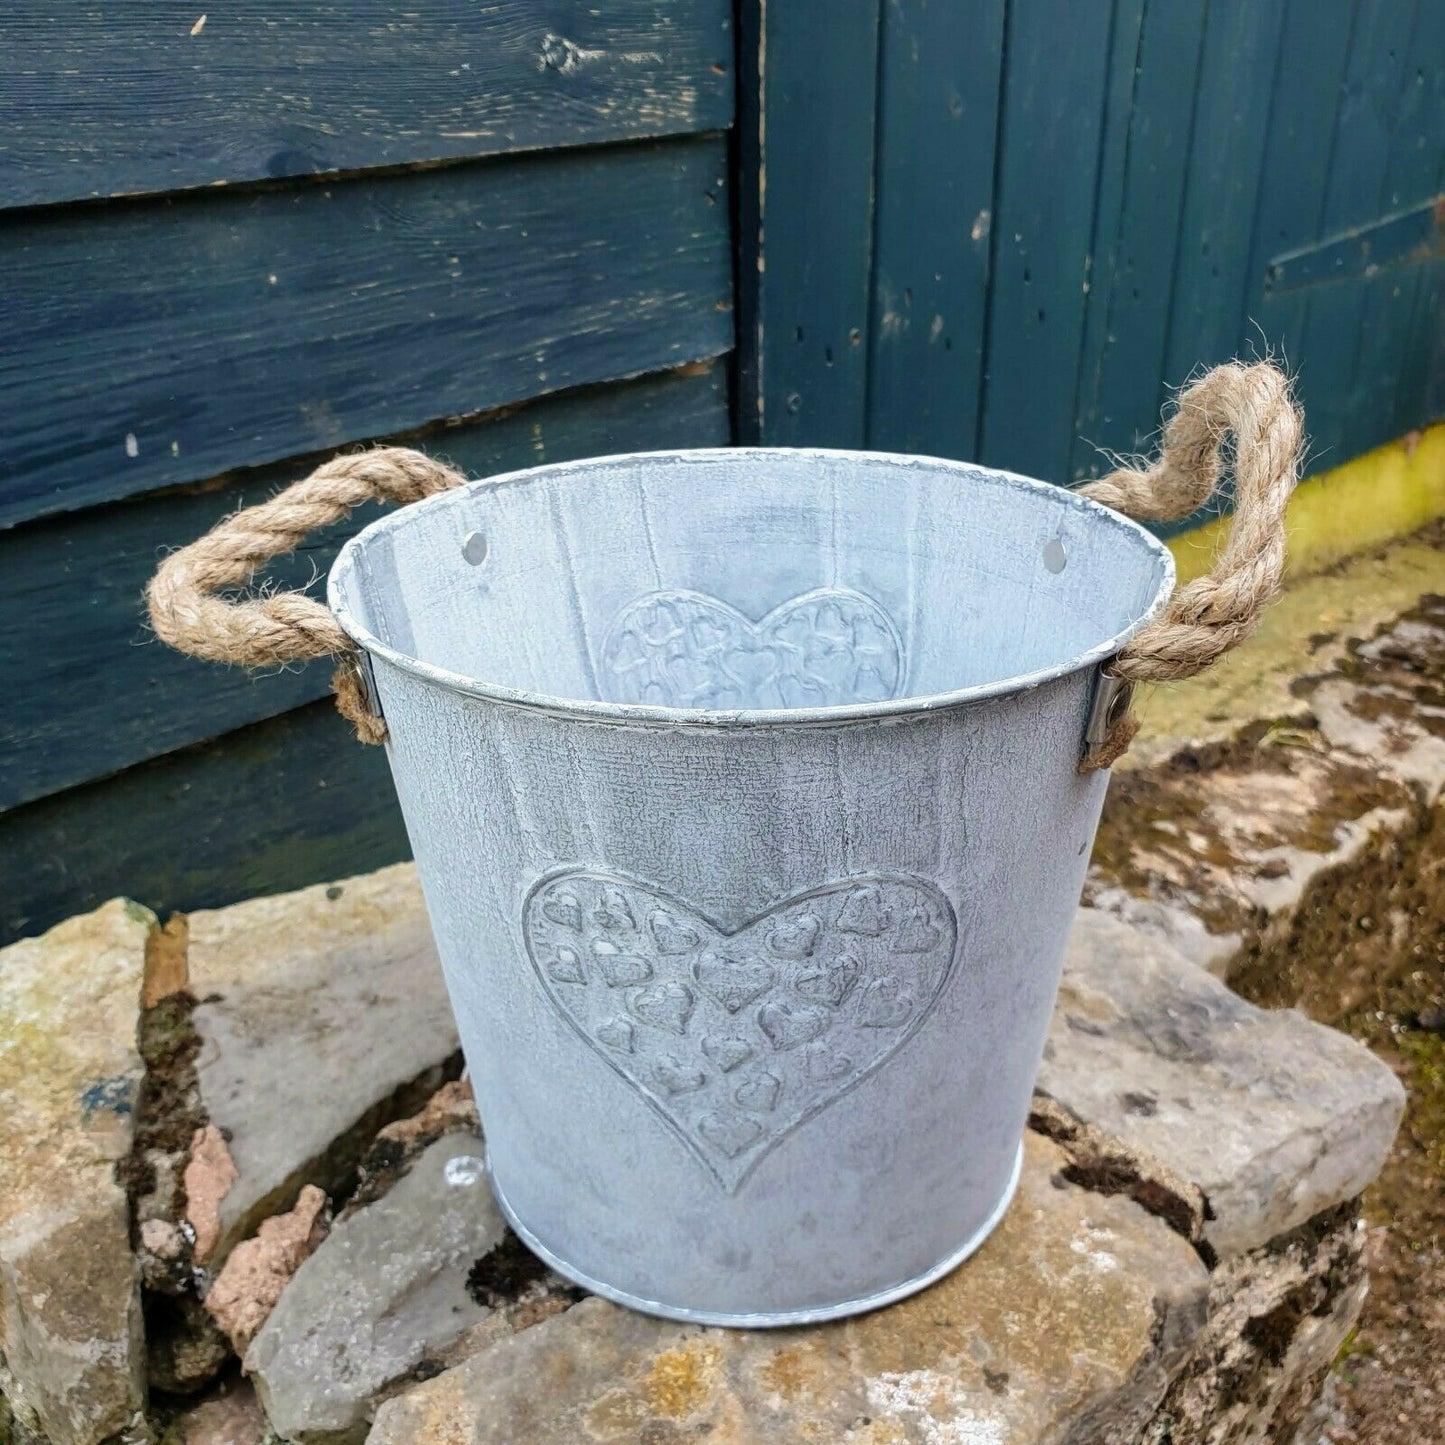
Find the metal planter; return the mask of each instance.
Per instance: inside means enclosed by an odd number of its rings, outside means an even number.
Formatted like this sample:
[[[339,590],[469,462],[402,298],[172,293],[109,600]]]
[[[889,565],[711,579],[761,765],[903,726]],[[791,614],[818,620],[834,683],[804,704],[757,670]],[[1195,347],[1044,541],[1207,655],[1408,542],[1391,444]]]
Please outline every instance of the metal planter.
[[[1169,553],[1146,531],[1109,510],[1042,483],[950,462],[844,452],[743,449],[625,456],[535,469],[444,493],[377,521],[345,547],[330,576],[329,604],[365,654],[482,1116],[496,1197],[527,1244],[567,1277],[631,1307],[687,1320],[746,1326],[798,1324],[867,1310],[925,1286],[975,1250],[1004,1212],[1016,1181],[1021,1133],[1108,775],[1076,771],[1100,668],[1165,602],[1174,578]]]

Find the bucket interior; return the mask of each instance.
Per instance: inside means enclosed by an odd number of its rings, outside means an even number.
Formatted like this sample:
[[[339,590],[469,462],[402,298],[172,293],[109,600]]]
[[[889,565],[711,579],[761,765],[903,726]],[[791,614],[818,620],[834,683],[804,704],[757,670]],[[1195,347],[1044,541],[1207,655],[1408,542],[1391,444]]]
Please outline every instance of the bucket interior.
[[[635,455],[547,467],[472,485],[390,514],[349,542],[332,573],[331,604],[352,636],[401,665],[486,694],[577,704],[619,703],[687,712],[879,708],[908,699],[935,700],[1069,671],[1111,654],[1166,597],[1174,574],[1167,549],[1142,529],[1061,489],[965,464],[871,454],[761,449]]]

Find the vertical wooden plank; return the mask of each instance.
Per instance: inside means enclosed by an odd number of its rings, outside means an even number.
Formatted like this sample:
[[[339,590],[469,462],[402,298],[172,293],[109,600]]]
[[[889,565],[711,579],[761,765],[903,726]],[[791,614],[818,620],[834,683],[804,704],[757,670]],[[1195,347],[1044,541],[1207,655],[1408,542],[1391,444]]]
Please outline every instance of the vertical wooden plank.
[[[1430,312],[1431,287],[1438,286],[1445,264],[1437,260],[1387,269],[1365,280],[1353,384],[1345,422],[1344,449],[1352,455],[1387,441],[1425,420],[1423,405],[1429,359],[1429,335],[1419,327],[1421,312]],[[1439,129],[1445,121],[1445,4],[1420,4],[1408,48],[1386,165],[1380,212],[1389,216],[1427,201],[1441,192],[1445,140]]]
[[[992,238],[992,292],[987,326],[986,367],[978,454],[983,461],[1059,482],[1067,481],[1074,426],[1074,410],[1110,44],[1111,8],[1100,5],[1066,6],[1054,0],[1013,0],[1008,15],[998,183]]]
[[[962,7],[945,0],[886,0],[882,20],[872,301],[869,352],[867,445],[879,449],[960,457],[974,454],[981,382],[1005,0],[984,0]]]
[[[1429,352],[1425,364],[1425,382],[1422,402],[1416,420],[1409,426],[1418,426],[1423,421],[1445,417],[1445,268],[1436,266],[1425,299],[1420,306],[1417,319],[1427,343],[1421,350]]]
[[[1090,463],[1099,453],[1086,439],[1096,431],[1098,388],[1102,359],[1108,344],[1110,303],[1117,274],[1134,113],[1141,62],[1145,0],[1115,0],[1108,89],[1106,98],[1091,253],[1074,409],[1074,431],[1069,480],[1078,481],[1088,474]]]
[[[1410,37],[1417,7],[1413,0],[1359,0],[1342,95],[1336,114],[1328,185],[1319,233],[1321,238],[1379,219],[1386,190],[1386,162],[1410,55]],[[1360,284],[1346,283],[1308,288],[1307,311],[1297,360],[1307,411],[1313,465],[1322,468],[1338,465],[1351,455],[1346,439],[1351,418],[1356,359],[1367,292]],[[1426,0],[1427,9],[1439,0]]]
[[[828,6],[787,4],[785,0],[743,0],[745,86],[742,120],[758,162],[742,183],[755,191],[739,208],[742,227],[739,283],[743,299],[742,362],[738,420],[739,438],[772,444],[863,445],[866,398],[869,278],[871,261],[879,0],[835,0]]]
[[[1250,246],[1285,11],[1284,0],[1211,0],[1207,13],[1163,376],[1163,387],[1179,386],[1196,369],[1230,359],[1242,349],[1241,317],[1250,288]]]
[[[1334,125],[1350,51],[1357,0],[1288,0],[1261,175],[1250,262],[1251,285],[1241,323],[1244,334],[1261,334],[1286,366],[1297,367],[1308,306],[1301,292],[1276,294],[1263,288],[1271,259],[1319,239],[1332,158]]]
[[[1111,256],[1097,257],[1090,296],[1090,325],[1086,329],[1072,474],[1075,480],[1108,468],[1109,460],[1100,449],[1125,454],[1143,451],[1157,427],[1170,303],[1207,0],[1154,0],[1142,14],[1116,237]]]

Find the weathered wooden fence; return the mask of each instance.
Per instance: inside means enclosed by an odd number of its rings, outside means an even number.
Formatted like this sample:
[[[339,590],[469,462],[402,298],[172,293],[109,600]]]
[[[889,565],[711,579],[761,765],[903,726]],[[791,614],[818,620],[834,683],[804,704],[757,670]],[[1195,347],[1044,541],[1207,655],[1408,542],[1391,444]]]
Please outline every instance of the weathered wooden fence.
[[[741,267],[745,373],[737,414],[744,434],[773,442],[866,446],[973,458],[1064,483],[1108,466],[1100,448],[1134,452],[1155,432],[1163,399],[1197,367],[1271,347],[1298,371],[1312,439],[1312,468],[1329,467],[1445,413],[1445,4],[1428,0],[837,0],[827,6],[768,4],[744,15],[742,58],[752,72],[739,131],[752,156],[741,187],[741,243],[766,263]]]
[[[736,84],[730,0],[501,0],[483,7],[447,0],[402,9],[373,0],[211,7],[166,3],[98,8],[72,0],[21,3],[0,14],[0,665],[6,684],[0,711],[0,933],[26,932],[92,900],[122,891],[160,906],[186,906],[372,866],[406,850],[382,756],[355,746],[325,701],[325,667],[260,680],[182,659],[146,638],[139,593],[158,555],[348,443],[405,436],[479,474],[580,454],[729,439],[725,358],[733,343],[728,144]],[[296,558],[292,581],[326,568],[337,536]]]
[[[477,474],[584,453],[745,440],[875,447],[969,457],[1067,483],[1148,442],[1167,391],[1200,365],[1270,346],[1298,368],[1318,470],[1445,413],[1445,3],[1417,0],[737,0],[534,0],[241,4],[203,18],[201,3],[93,7],[76,0],[21,0],[0,14],[0,660],[7,686],[0,708],[0,936],[31,929],[116,891],[181,908],[340,874],[401,855],[406,847],[380,755],[351,745],[324,700],[324,668],[257,680],[169,655],[143,632],[138,594],[157,556],[339,447],[376,438],[410,437]],[[279,580],[301,581],[327,566],[336,535],[303,552]],[[736,389],[729,409],[735,265],[740,282]]]

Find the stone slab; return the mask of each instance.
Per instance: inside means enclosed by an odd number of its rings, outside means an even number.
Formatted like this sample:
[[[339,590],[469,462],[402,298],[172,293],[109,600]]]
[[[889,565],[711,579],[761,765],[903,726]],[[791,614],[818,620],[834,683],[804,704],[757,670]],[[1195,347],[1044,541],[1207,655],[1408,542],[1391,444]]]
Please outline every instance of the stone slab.
[[[1313,1413],[1328,1372],[1359,1317],[1368,1285],[1363,1259],[1363,1228],[1350,1210],[1327,1214],[1263,1249],[1227,1260],[1211,1277],[1209,1322],[1195,1339],[1160,1408],[1160,1424],[1167,1420],[1168,1436],[1146,1438],[1151,1445],[1322,1445],[1319,1435],[1301,1433],[1302,1422]]]
[[[385,1197],[341,1221],[290,1282],[244,1358],[273,1426],[284,1438],[308,1445],[335,1445],[363,1438],[382,1392],[425,1360],[446,1351],[459,1336],[484,1322],[492,1312],[468,1292],[468,1275],[475,1263],[502,1242],[506,1226],[492,1199],[483,1170],[481,1140],[474,1135],[453,1132],[433,1143]]]
[[[1306,718],[1312,705],[1295,690],[1296,679],[1333,670],[1348,656],[1350,638],[1368,637],[1415,605],[1422,593],[1441,591],[1442,564],[1438,530],[1348,560],[1317,575],[1288,580],[1283,594],[1266,610],[1256,633],[1197,678],[1149,688],[1138,702],[1142,734],[1122,763],[1126,770],[1148,766],[1170,756],[1182,746],[1227,740],[1258,719]]]
[[[116,1168],[131,1152],[133,1119],[143,1068],[136,1041],[147,945],[157,925],[154,916],[134,903],[115,899],[94,912],[68,920],[41,936],[0,950],[0,1286],[0,1382],[19,1422],[55,1445],[95,1445],[129,1428],[143,1405],[145,1366],[138,1274],[129,1246],[128,1202]]]
[[[1202,1190],[1209,1206],[1203,1237],[1221,1257],[1248,1250],[1359,1194],[1377,1176],[1392,1143],[1404,1104],[1404,1092],[1392,1071],[1360,1044],[1291,1010],[1264,1010],[1251,1005],[1159,941],[1098,910],[1083,909],[1077,915],[1038,1087],[1077,1118],[1147,1154]]]
[[[1086,1427],[1099,1439],[1127,1438],[1149,1418],[1167,1386],[1170,1367],[1203,1325],[1208,1276],[1196,1253],[1176,1233],[1126,1199],[1089,1194],[1058,1177],[1065,1157],[1053,1144],[1030,1134],[1019,1195],[999,1228],[975,1258],[919,1296],[866,1316],[805,1331],[723,1331],[658,1321],[594,1299],[496,1344],[381,1407],[367,1445],[574,1445],[578,1441],[782,1445],[806,1442],[888,1445],[1034,1445]]]
[[[442,1081],[437,1070],[459,1045],[415,870],[409,863],[352,879],[190,915],[189,986],[199,1001],[192,1018],[202,1041],[197,1063],[202,1103],[211,1123],[226,1136],[237,1176],[219,1201],[214,1266],[266,1216],[290,1205],[304,1182],[333,1191],[377,1128],[399,1112],[408,1112]],[[398,1095],[431,1071],[415,1098],[398,1105]]]
[[[1410,786],[1427,808],[1436,804],[1445,788],[1445,602],[1439,595],[1423,597],[1413,613],[1402,617],[1356,649],[1345,676],[1327,678],[1308,693],[1322,734],[1332,745],[1369,761],[1382,772]],[[1444,559],[1438,575],[1445,578]]]

